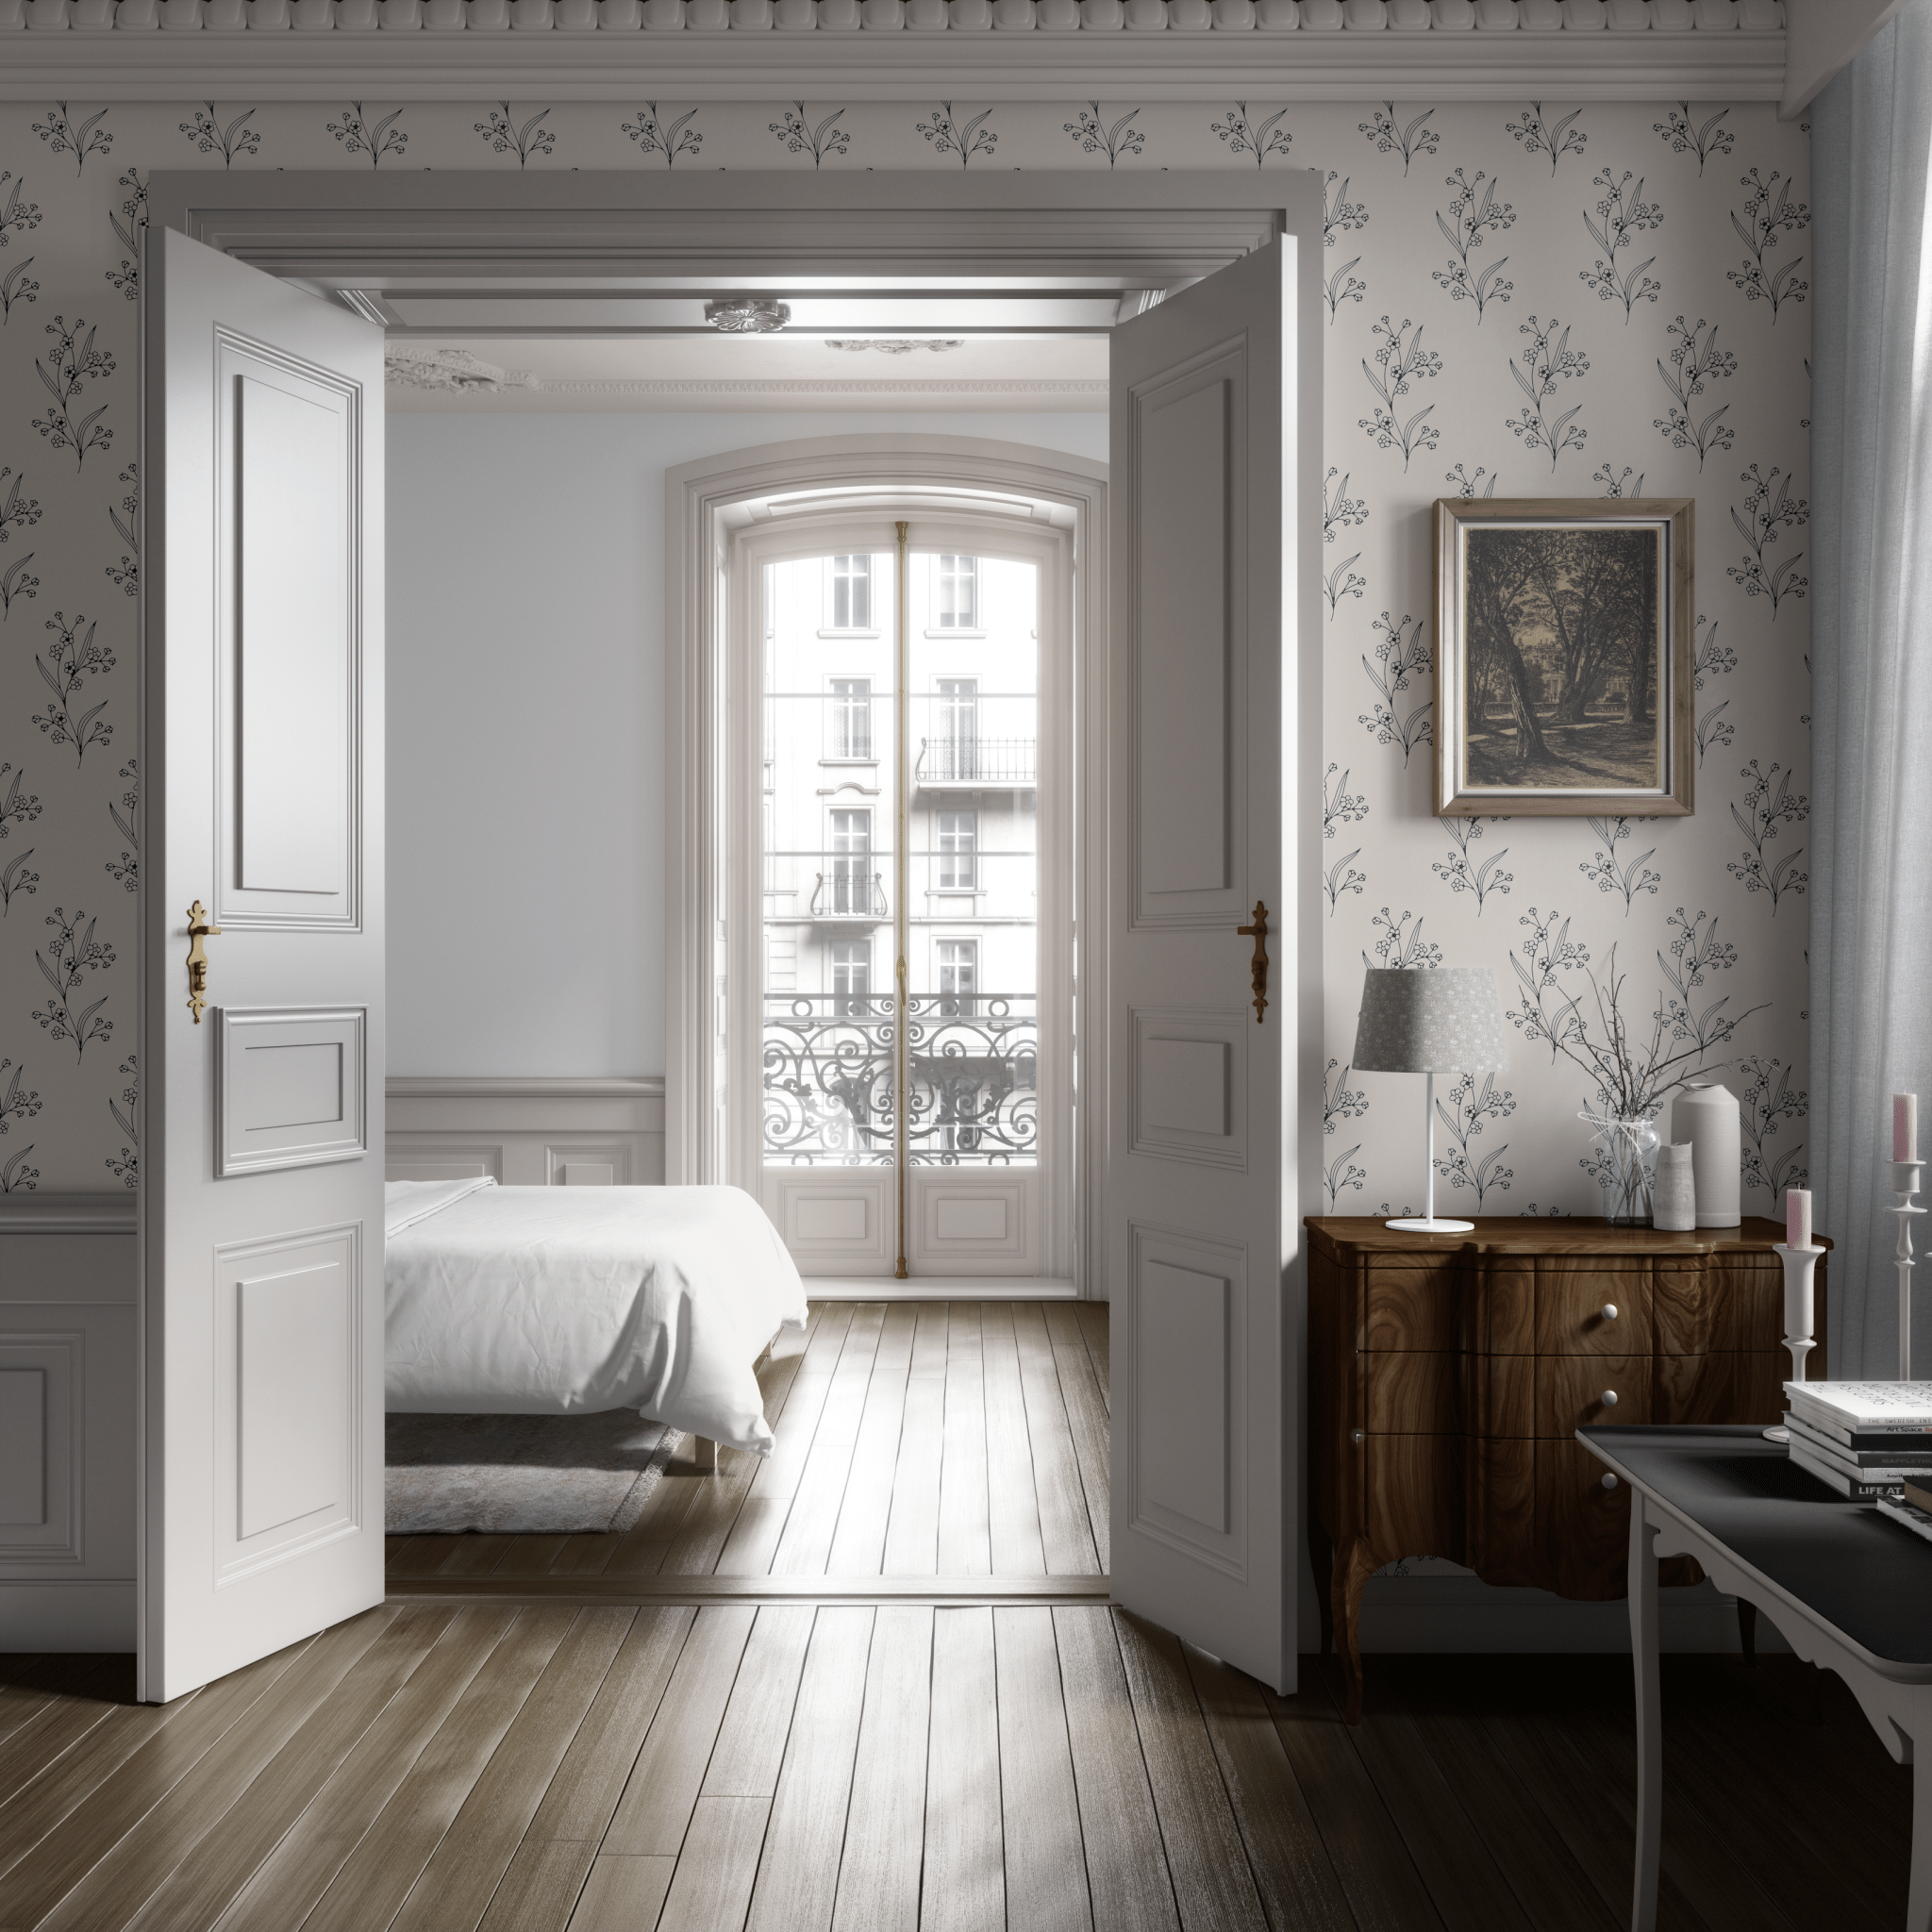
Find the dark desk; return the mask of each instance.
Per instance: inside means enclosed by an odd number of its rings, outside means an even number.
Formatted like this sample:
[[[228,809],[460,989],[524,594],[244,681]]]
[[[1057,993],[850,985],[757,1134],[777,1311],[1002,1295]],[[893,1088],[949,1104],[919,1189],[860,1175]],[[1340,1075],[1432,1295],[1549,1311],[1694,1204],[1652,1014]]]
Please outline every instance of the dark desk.
[[[1914,1738],[1924,1737],[1932,1753],[1932,1545],[1873,1509],[1850,1504],[1790,1462],[1783,1446],[1766,1441],[1757,1427],[1598,1425],[1577,1429],[1577,1439],[1631,1491],[1629,1600],[1636,1691],[1639,1787],[1633,1932],[1656,1927],[1661,1787],[1657,1651],[1657,1558],[1691,1555],[1719,1586],[1768,1614],[1801,1657],[1840,1673],[1896,1761],[1912,1762]],[[1932,1776],[1915,1776],[1907,1932],[1932,1932]]]

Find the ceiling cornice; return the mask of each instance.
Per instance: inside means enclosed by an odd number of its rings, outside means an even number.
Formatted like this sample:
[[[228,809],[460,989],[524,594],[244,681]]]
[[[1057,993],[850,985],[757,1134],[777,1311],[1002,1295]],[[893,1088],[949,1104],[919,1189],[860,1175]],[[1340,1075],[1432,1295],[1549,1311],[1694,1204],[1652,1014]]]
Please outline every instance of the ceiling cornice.
[[[1432,101],[1506,101],[1544,92],[1570,103],[1684,97],[1707,102],[1777,101],[1784,87],[1785,38],[1783,26],[1669,32],[1617,30],[1617,0],[1584,0],[1591,17],[1609,21],[1603,31],[1223,31],[1172,26],[1161,32],[815,31],[360,32],[7,31],[26,11],[22,0],[0,0],[0,101],[34,102],[69,95],[98,103],[214,97],[277,103],[375,96],[417,102],[476,101],[510,91],[560,103],[613,100],[647,84],[684,102],[808,97],[852,102],[898,101],[932,92],[1013,102],[1106,98],[1189,102],[1231,92],[1290,102],[1425,97]],[[1540,0],[1559,22],[1576,0]],[[1204,18],[1229,0],[1196,0]],[[1044,9],[1057,0],[1017,0],[1019,7]],[[1752,16],[1777,18],[1768,0]]]

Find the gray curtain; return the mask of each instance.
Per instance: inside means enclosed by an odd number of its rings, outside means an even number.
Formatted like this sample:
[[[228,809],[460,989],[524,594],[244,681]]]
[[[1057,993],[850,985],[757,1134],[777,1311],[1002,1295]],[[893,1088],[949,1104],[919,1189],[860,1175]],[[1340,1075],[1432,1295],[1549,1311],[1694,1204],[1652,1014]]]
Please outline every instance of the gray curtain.
[[[1932,250],[1926,232],[1932,144],[1932,0],[1911,0],[1819,97],[1813,118],[1813,835],[1810,915],[1810,1167],[1819,1227],[1838,1243],[1830,1269],[1829,1358],[1834,1376],[1897,1374],[1897,1300],[1890,1200],[1890,1093],[1909,1090],[1922,1096],[1921,1155],[1932,1153]],[[1932,1372],[1932,1255],[1917,1270],[1914,1357],[1921,1374]]]

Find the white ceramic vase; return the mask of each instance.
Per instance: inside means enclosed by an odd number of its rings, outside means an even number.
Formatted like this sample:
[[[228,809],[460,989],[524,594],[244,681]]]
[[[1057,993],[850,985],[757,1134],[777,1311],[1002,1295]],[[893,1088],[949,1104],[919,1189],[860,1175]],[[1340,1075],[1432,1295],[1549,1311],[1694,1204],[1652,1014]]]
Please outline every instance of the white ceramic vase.
[[[1692,1146],[1689,1141],[1662,1146],[1658,1151],[1652,1196],[1653,1226],[1659,1231],[1690,1231],[1697,1225]]]
[[[1741,1134],[1740,1107],[1737,1098],[1719,1083],[1690,1083],[1674,1104],[1671,1141],[1691,1144],[1696,1227],[1736,1227],[1741,1220]]]

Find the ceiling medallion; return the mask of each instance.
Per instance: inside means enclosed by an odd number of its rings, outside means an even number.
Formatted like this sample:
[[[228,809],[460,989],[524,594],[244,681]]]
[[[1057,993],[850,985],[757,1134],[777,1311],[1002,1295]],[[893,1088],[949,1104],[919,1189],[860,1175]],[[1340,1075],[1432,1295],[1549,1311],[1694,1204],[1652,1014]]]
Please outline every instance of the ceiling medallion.
[[[826,338],[824,345],[833,350],[855,352],[874,351],[889,355],[906,355],[918,349],[938,353],[955,350],[964,345],[963,339],[850,338]]]
[[[541,379],[529,372],[509,371],[485,361],[464,348],[446,348],[427,351],[391,345],[385,350],[385,374],[388,386],[459,393],[497,393],[507,389],[541,389]]]
[[[705,308],[706,320],[718,330],[728,333],[766,333],[780,329],[790,321],[791,311],[786,303],[764,298],[733,298],[708,302]]]

